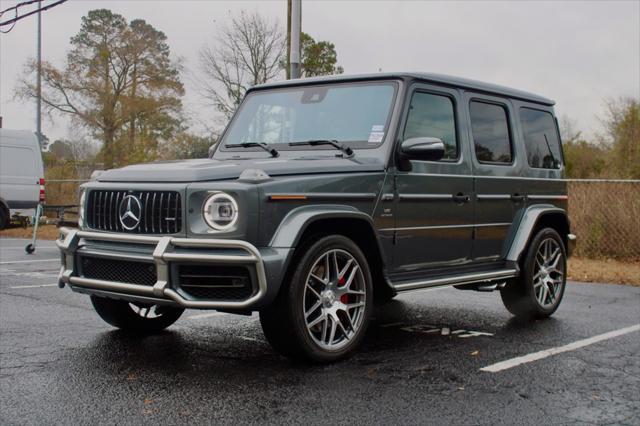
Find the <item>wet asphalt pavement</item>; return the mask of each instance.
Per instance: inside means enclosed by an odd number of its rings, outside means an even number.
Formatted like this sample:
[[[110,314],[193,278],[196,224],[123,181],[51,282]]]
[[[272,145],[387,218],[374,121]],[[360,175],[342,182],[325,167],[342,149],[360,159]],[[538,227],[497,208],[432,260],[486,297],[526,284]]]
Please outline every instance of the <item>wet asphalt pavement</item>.
[[[640,424],[640,330],[493,373],[479,370],[495,363],[640,324],[640,288],[614,285],[569,283],[563,304],[552,319],[523,324],[514,320],[504,308],[497,293],[482,293],[444,289],[406,294],[377,309],[362,350],[349,360],[328,366],[298,365],[274,353],[265,341],[257,318],[188,310],[181,319],[164,333],[147,337],[131,336],[108,327],[92,310],[88,297],[55,287],[59,255],[52,242],[41,242],[35,254],[27,257],[22,251],[26,240],[0,239],[0,424],[278,423],[369,424]]]

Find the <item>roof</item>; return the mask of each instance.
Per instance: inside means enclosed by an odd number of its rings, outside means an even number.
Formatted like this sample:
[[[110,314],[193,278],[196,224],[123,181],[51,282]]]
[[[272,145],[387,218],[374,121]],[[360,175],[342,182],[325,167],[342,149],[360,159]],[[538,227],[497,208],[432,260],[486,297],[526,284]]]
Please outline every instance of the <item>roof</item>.
[[[555,101],[545,97],[528,92],[503,86],[483,82],[469,79],[432,73],[412,72],[395,72],[393,73],[359,74],[355,75],[338,75],[288,80],[268,83],[255,86],[250,90],[256,90],[270,88],[304,85],[319,83],[359,81],[366,80],[410,79],[423,81],[436,84],[468,89],[486,93],[505,96],[533,102],[550,106],[554,105]]]
[[[4,128],[0,128],[0,139],[4,141],[11,139],[13,143],[24,143],[31,144],[34,140],[37,141],[37,138],[35,132],[27,130],[17,130]]]

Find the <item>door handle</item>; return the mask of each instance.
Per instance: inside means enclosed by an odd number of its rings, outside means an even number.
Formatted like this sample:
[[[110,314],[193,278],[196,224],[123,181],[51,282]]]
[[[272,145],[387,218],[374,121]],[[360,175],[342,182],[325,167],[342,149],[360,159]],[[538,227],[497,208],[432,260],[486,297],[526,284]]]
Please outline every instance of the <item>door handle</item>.
[[[515,193],[510,196],[511,201],[516,202],[521,202],[525,200],[526,199],[526,195]]]
[[[462,193],[459,193],[452,196],[453,201],[459,204],[461,204],[466,203],[470,201],[470,196]]]

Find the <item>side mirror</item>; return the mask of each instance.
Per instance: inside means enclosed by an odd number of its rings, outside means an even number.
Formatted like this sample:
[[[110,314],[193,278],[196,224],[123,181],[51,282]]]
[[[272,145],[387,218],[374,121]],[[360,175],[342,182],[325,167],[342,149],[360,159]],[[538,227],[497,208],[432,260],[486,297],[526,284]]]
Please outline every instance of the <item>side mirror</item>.
[[[428,161],[437,161],[444,157],[445,151],[445,146],[441,139],[432,137],[416,137],[404,140],[401,144],[400,147],[401,154],[408,159],[412,159]]]

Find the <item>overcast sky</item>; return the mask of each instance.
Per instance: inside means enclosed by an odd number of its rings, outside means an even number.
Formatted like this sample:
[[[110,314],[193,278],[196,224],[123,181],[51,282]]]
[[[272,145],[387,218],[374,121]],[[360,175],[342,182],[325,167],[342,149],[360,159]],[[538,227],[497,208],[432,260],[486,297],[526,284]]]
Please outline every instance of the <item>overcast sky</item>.
[[[384,71],[423,71],[450,74],[515,87],[555,99],[558,116],[566,115],[575,120],[579,128],[589,135],[601,130],[596,117],[602,112],[603,100],[608,97],[631,96],[640,97],[640,1],[556,1],[506,2],[473,1],[451,2],[421,1],[339,1],[303,0],[302,29],[318,40],[329,40],[336,45],[339,63],[348,74]],[[174,57],[179,58],[188,71],[197,69],[197,52],[204,43],[211,40],[217,26],[229,20],[229,14],[244,10],[257,12],[286,26],[286,0],[270,1],[233,1],[72,0],[43,13],[43,59],[62,65],[72,36],[79,30],[81,17],[91,9],[108,8],[129,19],[142,18],[166,34]],[[36,16],[19,21],[9,34],[0,34],[0,114],[5,128],[35,130],[35,105],[13,99],[14,88],[26,59],[36,55]],[[186,75],[185,109],[197,129],[197,122],[209,121],[214,111],[202,107],[203,101]],[[67,120],[57,117],[43,122],[43,132],[52,140],[67,136]],[[4,9],[13,5],[15,1],[1,0],[0,7]]]

